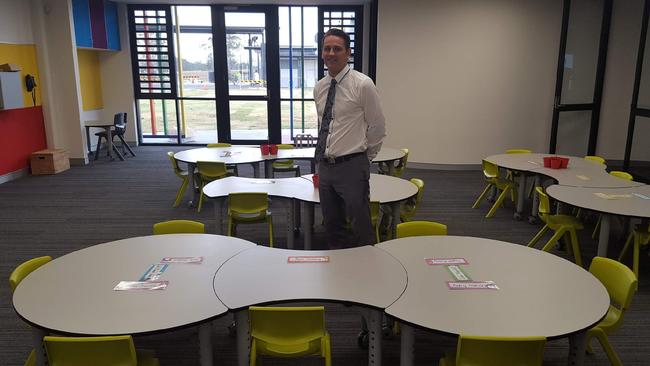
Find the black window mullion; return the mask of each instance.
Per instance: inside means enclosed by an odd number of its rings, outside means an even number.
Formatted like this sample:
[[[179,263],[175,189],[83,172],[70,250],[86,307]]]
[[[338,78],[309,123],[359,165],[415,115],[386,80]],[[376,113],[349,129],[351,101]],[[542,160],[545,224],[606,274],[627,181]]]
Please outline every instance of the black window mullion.
[[[230,119],[229,100],[227,53],[225,23],[225,15],[224,6],[220,5],[212,5],[213,45],[214,65],[215,85],[217,116],[217,132],[219,142],[231,142],[231,136],[229,123]]]

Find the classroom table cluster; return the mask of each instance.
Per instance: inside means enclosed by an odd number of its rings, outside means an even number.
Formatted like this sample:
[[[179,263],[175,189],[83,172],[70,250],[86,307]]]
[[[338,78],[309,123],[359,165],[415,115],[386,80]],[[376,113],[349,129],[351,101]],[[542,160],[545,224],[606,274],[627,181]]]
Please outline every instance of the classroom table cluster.
[[[396,322],[393,331],[401,335],[400,365],[413,365],[415,328],[458,336],[457,352],[440,360],[442,365],[460,364],[479,347],[491,363],[530,361],[540,365],[546,340],[569,338],[568,365],[582,365],[589,339],[595,337],[616,358],[607,340],[612,312],[619,322],[630,299],[609,297],[626,277],[630,298],[637,282],[634,272],[603,254],[593,260],[589,270],[548,252],[548,244],[541,250],[496,240],[448,235],[445,224],[411,220],[422,194],[423,181],[401,179],[409,150],[384,148],[374,160],[380,174],[370,174],[370,199],[378,208],[373,215],[378,244],[338,250],[311,250],[315,205],[319,204],[318,185],[313,174],[302,175],[292,160],[305,159],[313,162],[314,149],[280,148],[275,155],[264,154],[260,149],[220,145],[168,154],[176,175],[184,180],[173,205],[178,207],[188,186],[192,188],[191,208],[204,199],[214,203],[216,234],[206,234],[204,224],[183,219],[154,224],[153,234],[96,245],[56,258],[42,257],[23,263],[12,274],[13,305],[18,315],[32,326],[34,348],[28,362],[38,365],[77,356],[74,349],[86,347],[85,362],[91,364],[93,355],[106,354],[120,362],[157,365],[158,361],[152,353],[134,352],[133,335],[167,332],[187,326],[198,327],[201,366],[214,365],[211,329],[213,320],[231,314],[235,317],[238,365],[255,365],[258,355],[285,357],[320,356],[331,366],[330,336],[325,328],[323,306],[295,307],[267,306],[287,302],[343,303],[357,306],[367,323],[368,365],[381,365],[383,324],[387,319]],[[544,154],[500,154],[484,159],[484,174],[488,184],[474,206],[496,190],[495,203],[487,217],[491,217],[510,192],[521,218],[527,177],[535,175],[535,207],[546,226],[556,231],[568,225],[551,213],[543,198],[547,194],[560,202],[605,214],[600,222],[601,238],[609,228],[609,214],[649,218],[647,203],[650,195],[646,185],[608,175],[603,164],[571,156],[565,169],[544,168]],[[269,196],[287,205],[286,249],[275,246]],[[269,225],[268,247],[235,237],[236,225],[254,222]],[[260,198],[249,211],[237,213],[238,200],[249,194]],[[254,177],[237,177],[237,164],[253,164]],[[302,220],[303,249],[296,249],[294,233]],[[380,220],[389,221],[384,241],[380,241]],[[554,178],[558,183],[543,190],[542,177]],[[280,172],[292,172],[293,177],[275,178]],[[259,163],[264,163],[264,178],[260,177]],[[571,229],[564,229],[571,238]]]

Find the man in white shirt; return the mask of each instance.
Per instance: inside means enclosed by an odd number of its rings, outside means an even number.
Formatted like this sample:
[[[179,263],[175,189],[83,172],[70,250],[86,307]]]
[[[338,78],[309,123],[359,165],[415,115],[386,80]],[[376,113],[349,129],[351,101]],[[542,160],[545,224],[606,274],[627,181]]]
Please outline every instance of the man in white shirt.
[[[385,119],[382,112],[378,93],[373,81],[365,75],[352,69],[347,63],[351,54],[349,35],[338,29],[330,29],[323,37],[322,59],[328,70],[328,74],[315,85],[314,94],[319,120],[319,137],[316,149],[316,161],[318,165],[320,201],[329,241],[330,248],[367,245],[375,243],[375,237],[370,217],[369,198],[369,171],[370,163],[380,149],[385,134]],[[352,239],[348,238],[346,227],[346,219],[350,219],[354,235]]]

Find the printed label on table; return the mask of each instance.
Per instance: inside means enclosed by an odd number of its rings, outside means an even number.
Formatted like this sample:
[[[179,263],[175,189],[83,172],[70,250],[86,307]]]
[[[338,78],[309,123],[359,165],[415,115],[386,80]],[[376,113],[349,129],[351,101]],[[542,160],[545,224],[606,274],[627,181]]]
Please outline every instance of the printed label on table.
[[[126,291],[159,290],[165,290],[168,285],[168,281],[121,281],[112,289],[115,291]]]
[[[289,256],[288,259],[288,263],[322,263],[331,261],[329,256]]]
[[[232,153],[229,151],[224,151],[222,155],[219,157],[231,157]]]
[[[478,290],[482,289],[499,290],[499,288],[494,281],[461,281],[463,282],[448,281],[447,283],[449,290]]]
[[[162,264],[154,264],[150,266],[140,279],[140,281],[154,281],[159,279],[166,270],[168,266],[168,264],[164,264],[160,263]]]
[[[459,266],[455,265],[450,265],[446,267],[448,270],[457,281],[470,281],[471,279]]]
[[[468,261],[464,258],[425,258],[426,263],[429,265],[449,265],[468,264]]]
[[[597,197],[609,200],[625,198],[630,198],[633,196],[630,194],[607,194],[600,192],[594,193]]]
[[[650,197],[647,196],[639,193],[633,193],[633,195],[639,198],[646,200],[650,200]]]
[[[590,177],[583,175],[576,175],[577,178],[584,181],[587,181],[591,179]]]
[[[531,161],[530,160],[526,162],[528,162],[528,163],[536,165],[540,165],[540,164],[539,162]]]
[[[192,264],[201,264],[203,261],[204,257],[200,256],[202,257],[165,257],[161,259],[160,263],[173,263]]]

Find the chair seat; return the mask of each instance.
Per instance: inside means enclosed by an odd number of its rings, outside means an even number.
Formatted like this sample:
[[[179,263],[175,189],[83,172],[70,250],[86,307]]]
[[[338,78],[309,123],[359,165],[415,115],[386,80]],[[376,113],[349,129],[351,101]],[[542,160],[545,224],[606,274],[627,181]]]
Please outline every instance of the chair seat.
[[[617,321],[618,322],[621,316],[621,310],[611,305],[610,305],[609,309],[606,315],[596,327],[596,328],[600,328],[607,331],[611,328],[617,326]]]
[[[546,222],[551,229],[555,230],[561,226],[572,226],[579,230],[583,229],[583,224],[575,216],[569,215],[550,215],[546,217]]]
[[[265,212],[250,213],[246,213],[232,212],[230,214],[233,218],[234,220],[239,221],[246,221],[248,222],[265,220],[266,218],[272,214],[268,211]]]

